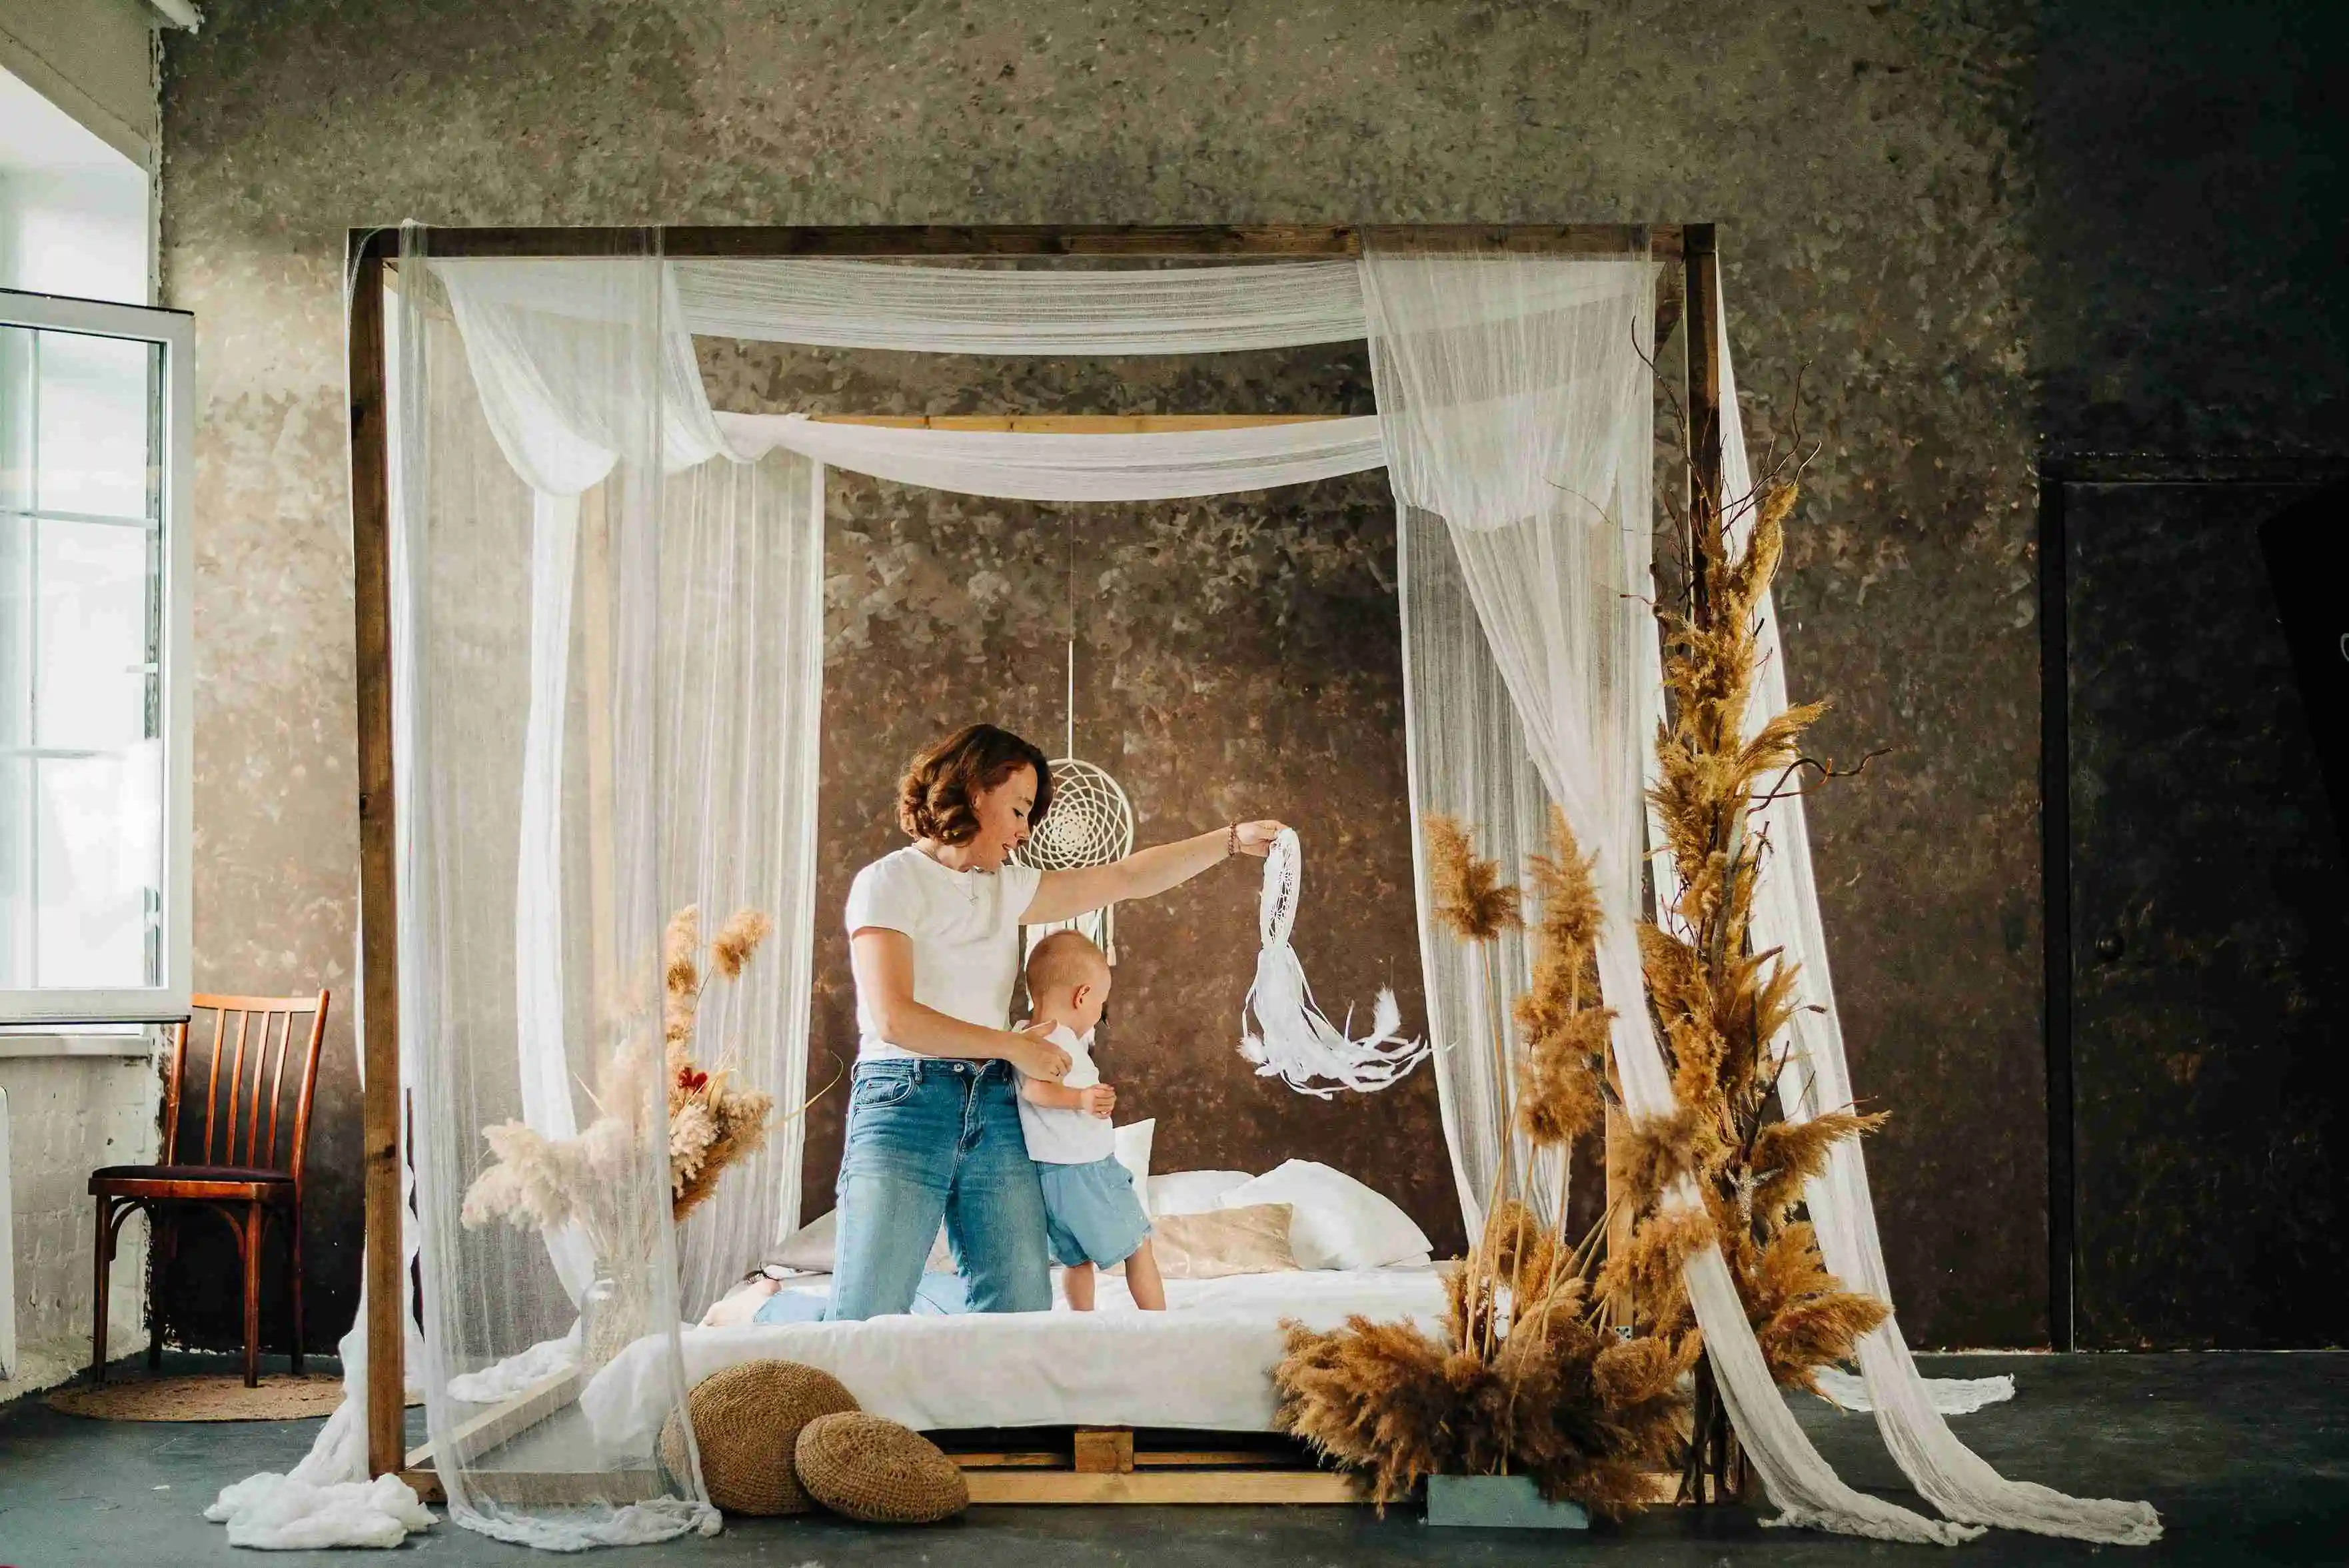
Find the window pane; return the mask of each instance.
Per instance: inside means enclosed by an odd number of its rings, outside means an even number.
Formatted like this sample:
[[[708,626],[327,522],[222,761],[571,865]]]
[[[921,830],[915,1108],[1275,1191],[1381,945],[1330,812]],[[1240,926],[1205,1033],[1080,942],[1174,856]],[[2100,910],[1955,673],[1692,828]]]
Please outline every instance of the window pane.
[[[0,327],[0,510],[27,510],[34,504],[33,452],[36,400],[34,387],[37,333],[28,327]]]
[[[55,987],[129,987],[155,984],[148,938],[149,911],[160,883],[160,748],[143,742],[119,754],[84,758],[38,758],[34,767],[36,826],[32,985]]]
[[[162,707],[159,453],[160,347],[150,343],[42,329],[0,328],[0,989],[132,990],[160,985],[166,849]]]
[[[34,746],[47,748],[113,750],[147,738],[150,617],[149,542],[145,527],[42,520],[36,526],[31,573],[36,606],[35,674],[32,685]]]
[[[57,332],[39,334],[37,429],[36,449],[37,506],[41,511],[136,518],[150,516],[150,365],[159,352],[151,344]]]

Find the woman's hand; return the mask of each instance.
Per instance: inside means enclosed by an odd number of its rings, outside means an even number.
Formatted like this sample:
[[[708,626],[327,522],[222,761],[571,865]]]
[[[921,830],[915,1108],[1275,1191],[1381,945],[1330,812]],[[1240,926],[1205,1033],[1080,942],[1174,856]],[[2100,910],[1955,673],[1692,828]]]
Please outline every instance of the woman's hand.
[[[1086,1113],[1104,1119],[1112,1117],[1115,1101],[1114,1089],[1108,1085],[1096,1085],[1079,1090],[1079,1109]]]
[[[1018,1044],[1002,1054],[1015,1068],[1030,1078],[1058,1082],[1071,1068],[1071,1058],[1065,1050],[1035,1033],[1015,1032],[1009,1037]]]
[[[1284,824],[1278,820],[1268,819],[1236,824],[1233,832],[1233,845],[1239,852],[1258,858],[1267,857],[1274,841],[1284,829]]]

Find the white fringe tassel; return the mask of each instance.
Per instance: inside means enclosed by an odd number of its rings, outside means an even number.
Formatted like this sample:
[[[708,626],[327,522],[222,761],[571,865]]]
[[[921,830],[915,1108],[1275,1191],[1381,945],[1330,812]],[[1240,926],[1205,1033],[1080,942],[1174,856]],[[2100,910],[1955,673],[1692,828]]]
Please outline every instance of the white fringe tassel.
[[[1260,1076],[1277,1076],[1298,1092],[1326,1099],[1343,1089],[1373,1093],[1406,1075],[1429,1054],[1427,1042],[1402,1037],[1399,1006],[1391,986],[1378,993],[1370,1037],[1359,1041],[1350,1038],[1350,1008],[1344,1026],[1334,1026],[1319,1010],[1290,941],[1301,884],[1301,849],[1295,830],[1283,829],[1268,855],[1260,900],[1261,950],[1256,977],[1243,1006],[1240,1051]]]

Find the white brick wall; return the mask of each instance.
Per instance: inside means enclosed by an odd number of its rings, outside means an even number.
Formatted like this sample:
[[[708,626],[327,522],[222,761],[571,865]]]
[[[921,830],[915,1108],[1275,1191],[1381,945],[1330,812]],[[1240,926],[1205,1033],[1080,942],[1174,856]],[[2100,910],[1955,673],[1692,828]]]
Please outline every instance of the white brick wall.
[[[20,1364],[13,1378],[0,1382],[0,1398],[60,1380],[89,1364],[95,1201],[86,1191],[88,1174],[99,1166],[151,1161],[157,1156],[160,1076],[151,1058],[111,1057],[0,1057],[0,1088],[7,1092],[12,1127],[11,1170],[16,1328]],[[136,1216],[125,1223],[109,1290],[109,1354],[116,1357],[144,1347],[145,1219]]]

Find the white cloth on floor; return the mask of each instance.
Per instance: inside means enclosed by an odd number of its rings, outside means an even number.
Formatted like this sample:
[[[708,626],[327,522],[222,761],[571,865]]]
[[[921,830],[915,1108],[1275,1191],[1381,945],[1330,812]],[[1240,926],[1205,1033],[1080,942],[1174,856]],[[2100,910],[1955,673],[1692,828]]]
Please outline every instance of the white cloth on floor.
[[[395,1474],[373,1480],[314,1485],[273,1472],[263,1472],[227,1487],[205,1511],[206,1519],[226,1523],[230,1545],[265,1550],[308,1550],[347,1547],[388,1548],[398,1546],[409,1532],[428,1529],[437,1521],[411,1489]]]
[[[1977,1378],[1920,1378],[1931,1409],[1943,1416],[1971,1414],[1992,1404],[2013,1399],[2016,1391],[2012,1375],[1998,1375]],[[1864,1377],[1829,1367],[1816,1374],[1821,1395],[1840,1408],[1852,1412],[1870,1412],[1875,1408]]]

